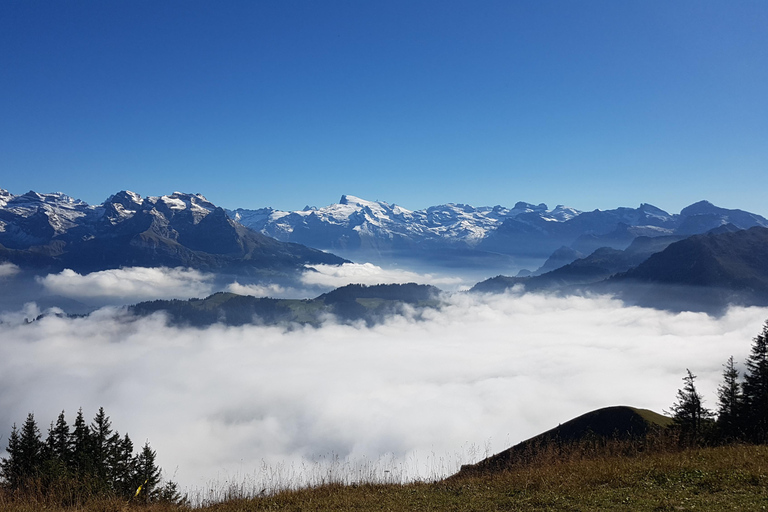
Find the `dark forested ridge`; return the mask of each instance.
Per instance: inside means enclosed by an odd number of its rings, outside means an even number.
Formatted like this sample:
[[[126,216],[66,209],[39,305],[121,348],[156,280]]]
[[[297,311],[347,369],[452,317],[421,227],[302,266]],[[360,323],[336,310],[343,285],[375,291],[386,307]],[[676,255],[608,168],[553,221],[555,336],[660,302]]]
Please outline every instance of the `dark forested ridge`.
[[[167,315],[171,324],[177,325],[204,326],[220,323],[228,325],[292,323],[309,324],[318,324],[330,314],[342,321],[355,321],[362,320],[370,324],[375,323],[389,314],[401,312],[404,304],[417,308],[436,307],[439,303],[440,290],[432,286],[409,283],[368,286],[355,284],[342,287],[313,299],[284,299],[262,298],[220,292],[203,299],[177,300],[159,300],[139,303],[128,309],[134,314],[143,316],[162,311]]]

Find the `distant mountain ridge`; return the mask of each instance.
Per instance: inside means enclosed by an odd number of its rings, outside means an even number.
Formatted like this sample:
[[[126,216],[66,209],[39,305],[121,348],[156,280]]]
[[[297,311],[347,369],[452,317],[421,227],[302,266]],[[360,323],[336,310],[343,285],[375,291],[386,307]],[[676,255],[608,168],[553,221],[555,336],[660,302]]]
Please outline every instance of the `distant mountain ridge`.
[[[627,249],[622,251],[605,247],[561,267],[539,275],[527,277],[512,277],[501,275],[477,283],[470,291],[485,293],[500,293],[519,285],[527,291],[589,291],[611,293],[631,303],[667,309],[693,309],[717,312],[731,304],[756,305],[768,305],[768,228],[757,226],[741,231],[730,224],[713,230],[703,235],[654,237],[638,237]]]
[[[9,261],[20,266],[52,271],[69,268],[79,272],[88,272],[128,266],[184,266],[209,271],[256,275],[266,272],[297,270],[308,264],[340,264],[347,261],[334,255],[297,244],[281,242],[251,230],[229,219],[224,210],[216,206],[199,194],[174,193],[170,195],[143,198],[134,192],[123,191],[111,196],[102,204],[93,206],[60,193],[40,194],[31,191],[18,197],[0,189],[0,262]]]
[[[342,195],[339,203],[320,208],[308,207],[299,211],[288,212],[266,208],[258,210],[228,210],[229,215],[243,224],[263,233],[285,241],[309,240],[317,244],[325,244],[328,248],[385,250],[411,247],[416,245],[434,243],[441,244],[446,242],[467,247],[474,247],[507,218],[526,213],[533,213],[555,221],[564,221],[580,213],[575,210],[561,206],[549,211],[544,204],[534,205],[518,201],[512,209],[502,206],[486,207],[476,207],[464,204],[447,204],[414,211],[381,201],[370,201],[349,195]]]
[[[341,287],[312,299],[279,299],[249,296],[220,292],[203,299],[177,300],[158,300],[139,303],[127,308],[133,315],[144,316],[163,311],[170,324],[202,327],[219,323],[236,326],[251,324],[302,324],[319,325],[331,314],[340,322],[365,321],[368,325],[372,325],[394,314],[401,313],[404,304],[411,306],[415,312],[428,308],[438,308],[441,302],[441,290],[433,286],[407,283],[368,286],[353,284]]]
[[[406,257],[436,261],[466,258],[468,254],[482,257],[477,260],[477,265],[506,264],[510,266],[527,258],[537,259],[541,262],[562,246],[587,255],[601,246],[624,250],[639,236],[656,237],[660,236],[701,234],[717,227],[730,224],[741,230],[756,226],[768,227],[768,219],[749,212],[720,208],[702,200],[683,209],[680,214],[670,214],[650,204],[642,204],[637,208],[619,208],[612,210],[583,212],[560,205],[550,210],[547,205],[518,202],[512,209],[503,206],[477,207],[461,204],[447,204],[414,211],[381,201],[369,201],[344,194],[338,203],[321,208],[308,207],[300,211],[288,212],[266,208],[258,210],[227,210],[230,217],[262,233],[280,240],[296,242],[321,249],[334,251],[352,259],[380,255],[384,258]]]
[[[612,210],[583,212],[560,205],[550,210],[547,205],[519,202],[512,206],[476,207],[463,204],[447,204],[414,211],[381,201],[369,201],[345,194],[338,203],[321,208],[308,207],[301,211],[283,212],[268,208],[257,210],[223,210],[199,194],[176,193],[148,198],[128,191],[118,192],[99,205],[92,206],[61,193],[14,195],[0,188],[0,260],[52,271],[68,268],[83,272],[128,266],[186,266],[209,271],[255,275],[299,269],[308,264],[338,264],[347,261],[325,251],[332,251],[355,260],[448,267],[452,269],[474,269],[485,274],[516,274],[526,261],[534,265],[535,283],[565,284],[584,281],[583,276],[596,280],[629,270],[652,254],[685,237],[714,230],[729,231],[768,226],[768,220],[748,211],[724,209],[703,200],[683,209],[680,214],[670,214],[650,204]],[[636,241],[655,240],[638,253]]]

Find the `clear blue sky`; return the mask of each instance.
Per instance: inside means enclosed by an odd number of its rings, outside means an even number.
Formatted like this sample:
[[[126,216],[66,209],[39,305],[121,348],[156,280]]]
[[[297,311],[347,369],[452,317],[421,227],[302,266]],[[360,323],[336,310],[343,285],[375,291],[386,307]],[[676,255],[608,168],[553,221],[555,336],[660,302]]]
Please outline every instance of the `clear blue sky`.
[[[289,0],[207,1],[182,0],[72,1],[3,0],[0,4],[0,187],[15,193],[61,191],[95,204],[122,188],[148,196],[180,191],[199,192],[224,207],[293,209],[336,202],[342,193],[397,203],[412,209],[448,202],[511,205],[520,200],[593,209],[651,203],[673,212],[699,199],[768,214],[768,1],[616,1]]]

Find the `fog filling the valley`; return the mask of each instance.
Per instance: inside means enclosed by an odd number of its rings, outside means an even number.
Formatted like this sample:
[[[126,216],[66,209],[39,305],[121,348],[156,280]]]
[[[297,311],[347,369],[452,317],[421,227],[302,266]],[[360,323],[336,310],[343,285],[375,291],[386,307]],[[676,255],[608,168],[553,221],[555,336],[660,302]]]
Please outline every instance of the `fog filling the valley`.
[[[161,314],[136,321],[119,309],[104,308],[86,318],[71,319],[49,316],[31,324],[5,324],[0,345],[0,444],[4,449],[12,423],[22,424],[28,412],[34,412],[43,433],[63,408],[71,425],[79,406],[90,420],[102,405],[118,431],[130,434],[137,447],[148,439],[158,454],[158,463],[184,487],[197,488],[259,472],[263,464],[298,464],[321,456],[373,460],[388,455],[392,464],[430,466],[446,473],[489,452],[497,452],[589,410],[621,404],[658,410],[670,409],[687,367],[698,376],[697,385],[712,409],[724,362],[731,355],[742,363],[768,314],[766,308],[734,308],[718,319],[701,313],[672,313],[628,306],[607,297],[558,297],[533,294],[474,296],[456,293],[441,311],[427,311],[422,322],[403,315],[373,327],[339,325],[329,321],[320,328],[247,327],[194,329],[167,327]],[[192,274],[177,274],[174,283],[191,280]],[[92,287],[110,285],[92,278]]]

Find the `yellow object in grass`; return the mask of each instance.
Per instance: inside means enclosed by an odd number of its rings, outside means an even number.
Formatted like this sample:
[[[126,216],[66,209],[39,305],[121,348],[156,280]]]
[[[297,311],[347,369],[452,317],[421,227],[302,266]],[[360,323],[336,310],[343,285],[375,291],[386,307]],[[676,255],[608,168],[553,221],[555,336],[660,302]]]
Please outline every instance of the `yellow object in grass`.
[[[145,480],[145,482],[138,487],[135,493],[134,497],[137,497],[141,491],[143,487],[147,482],[149,480]]]

